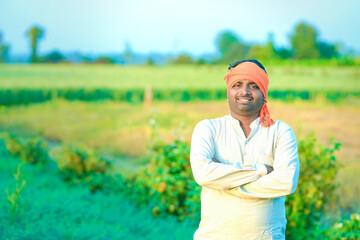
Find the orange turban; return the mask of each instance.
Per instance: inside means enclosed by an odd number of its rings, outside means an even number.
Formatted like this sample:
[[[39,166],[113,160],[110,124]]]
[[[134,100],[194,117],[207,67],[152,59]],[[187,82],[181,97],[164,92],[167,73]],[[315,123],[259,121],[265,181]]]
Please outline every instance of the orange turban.
[[[260,111],[260,124],[265,127],[271,126],[275,122],[271,118],[266,102],[268,90],[268,86],[269,82],[268,76],[263,69],[262,69],[253,62],[243,62],[239,64],[234,68],[230,68],[224,79],[227,85],[227,96],[230,90],[236,82],[244,80],[248,80],[256,83],[259,88],[262,92],[265,103],[264,102]]]

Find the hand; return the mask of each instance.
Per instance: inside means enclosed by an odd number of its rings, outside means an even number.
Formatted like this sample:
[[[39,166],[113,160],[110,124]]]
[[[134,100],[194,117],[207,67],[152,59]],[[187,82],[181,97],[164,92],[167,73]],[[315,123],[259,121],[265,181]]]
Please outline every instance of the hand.
[[[265,166],[267,170],[267,174],[271,173],[274,169],[273,168],[273,167],[266,165]]]

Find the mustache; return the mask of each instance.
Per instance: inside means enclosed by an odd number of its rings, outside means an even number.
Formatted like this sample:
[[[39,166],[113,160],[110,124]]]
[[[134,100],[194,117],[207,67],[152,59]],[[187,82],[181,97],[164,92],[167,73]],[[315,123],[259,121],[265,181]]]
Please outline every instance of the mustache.
[[[238,95],[235,97],[238,101],[238,99],[242,99],[253,100],[253,99],[254,98],[249,95]]]

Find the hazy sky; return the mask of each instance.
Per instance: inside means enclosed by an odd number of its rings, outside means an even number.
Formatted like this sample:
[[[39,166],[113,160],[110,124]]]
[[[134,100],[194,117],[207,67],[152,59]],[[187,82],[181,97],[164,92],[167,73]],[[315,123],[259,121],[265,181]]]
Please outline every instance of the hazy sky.
[[[62,51],[80,51],[84,53],[99,53],[120,52],[124,50],[125,45],[128,41],[134,51],[144,53],[153,52],[170,53],[186,52],[196,54],[216,52],[215,37],[221,30],[231,29],[247,42],[265,43],[269,32],[274,33],[275,43],[279,46],[289,46],[289,35],[300,20],[304,20],[312,24],[319,30],[320,38],[332,43],[339,42],[360,51],[360,1],[352,0],[333,1],[329,0],[304,0],[300,1],[278,0],[269,1],[263,0],[254,1],[234,0],[144,0],[45,0],[0,0],[0,30],[3,34],[6,42],[11,44],[11,53],[29,53],[29,44],[24,32],[36,23],[46,30],[44,39],[40,43],[40,52],[44,53],[57,48]]]

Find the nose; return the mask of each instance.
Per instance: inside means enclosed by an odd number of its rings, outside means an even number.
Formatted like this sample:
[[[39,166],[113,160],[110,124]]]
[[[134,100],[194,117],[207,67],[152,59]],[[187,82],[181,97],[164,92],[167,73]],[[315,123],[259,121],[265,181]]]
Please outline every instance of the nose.
[[[249,88],[248,84],[242,84],[240,88],[239,87],[239,91],[240,95],[249,95],[251,94],[250,87]]]

